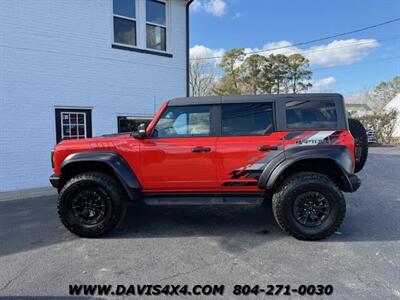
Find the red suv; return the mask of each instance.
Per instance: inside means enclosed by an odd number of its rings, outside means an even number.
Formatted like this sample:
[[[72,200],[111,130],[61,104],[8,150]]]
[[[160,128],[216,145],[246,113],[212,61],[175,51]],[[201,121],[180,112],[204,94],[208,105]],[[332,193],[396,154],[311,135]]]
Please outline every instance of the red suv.
[[[265,201],[271,201],[275,218],[280,227],[298,239],[311,240],[321,239],[333,233],[342,224],[346,208],[343,192],[355,192],[360,185],[360,181],[354,173],[362,169],[368,152],[365,130],[359,122],[351,120],[350,129],[342,95],[336,94],[303,94],[295,95],[229,96],[174,99],[165,103],[147,127],[140,125],[137,132],[104,136],[81,140],[65,140],[56,145],[52,157],[54,173],[50,178],[51,184],[59,190],[58,212],[62,222],[70,231],[80,236],[93,237],[102,235],[114,228],[123,219],[126,201],[137,201],[142,200],[151,205],[260,204]]]

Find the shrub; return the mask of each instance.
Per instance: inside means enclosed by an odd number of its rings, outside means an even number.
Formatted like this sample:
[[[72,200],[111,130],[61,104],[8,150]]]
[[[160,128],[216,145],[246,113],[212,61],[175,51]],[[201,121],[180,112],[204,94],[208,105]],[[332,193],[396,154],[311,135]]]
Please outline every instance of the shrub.
[[[398,121],[398,112],[395,110],[381,110],[374,112],[374,114],[366,116],[360,118],[360,121],[363,123],[365,127],[372,128],[375,132],[376,137],[379,143],[390,144],[393,142],[393,136],[396,125]]]

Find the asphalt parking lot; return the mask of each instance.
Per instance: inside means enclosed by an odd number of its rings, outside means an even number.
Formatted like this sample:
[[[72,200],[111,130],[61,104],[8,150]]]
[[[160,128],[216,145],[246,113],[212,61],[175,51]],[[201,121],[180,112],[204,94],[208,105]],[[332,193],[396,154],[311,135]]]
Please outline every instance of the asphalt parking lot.
[[[400,148],[371,148],[366,168],[359,174],[364,183],[356,194],[346,194],[348,211],[344,223],[337,233],[325,240],[317,242],[305,242],[297,240],[280,231],[273,218],[270,206],[228,207],[131,207],[122,226],[104,239],[84,239],[75,237],[64,229],[56,215],[56,196],[50,196],[19,200],[0,200],[0,296],[67,296],[69,284],[226,284],[225,299],[236,298],[230,292],[235,284],[288,284],[295,286],[302,284],[331,284],[334,288],[334,295],[328,298],[391,299],[400,299]]]

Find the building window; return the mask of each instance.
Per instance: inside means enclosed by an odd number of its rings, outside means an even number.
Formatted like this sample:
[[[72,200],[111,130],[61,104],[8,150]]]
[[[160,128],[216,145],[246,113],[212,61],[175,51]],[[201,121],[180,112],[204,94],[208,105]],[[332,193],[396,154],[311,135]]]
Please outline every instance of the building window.
[[[85,138],[92,137],[91,112],[91,110],[64,109],[63,109],[55,109],[56,119],[56,139],[57,143],[62,140],[71,139],[81,139]]]
[[[146,0],[146,34],[147,48],[155,49],[157,50],[166,51],[166,3],[161,1],[155,0]]]
[[[114,37],[114,42],[119,44],[123,44],[132,46],[136,46],[137,42],[136,33],[136,0],[113,0],[113,15]]]
[[[117,120],[118,124],[118,133],[122,133],[129,132],[137,131],[137,127],[142,123],[145,123],[147,126],[150,122],[152,117],[145,117],[125,116],[118,116]]]

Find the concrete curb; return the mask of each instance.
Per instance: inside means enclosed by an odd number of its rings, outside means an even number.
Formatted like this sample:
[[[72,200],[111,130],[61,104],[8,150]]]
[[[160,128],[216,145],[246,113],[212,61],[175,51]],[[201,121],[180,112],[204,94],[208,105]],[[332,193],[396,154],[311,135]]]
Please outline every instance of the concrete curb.
[[[35,188],[19,190],[6,192],[0,192],[0,202],[3,201],[20,200],[24,199],[40,197],[49,196],[55,196],[57,195],[57,191],[55,188],[51,187],[44,187],[40,188]]]

